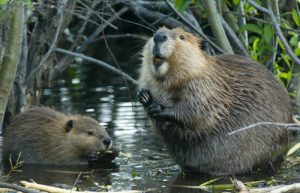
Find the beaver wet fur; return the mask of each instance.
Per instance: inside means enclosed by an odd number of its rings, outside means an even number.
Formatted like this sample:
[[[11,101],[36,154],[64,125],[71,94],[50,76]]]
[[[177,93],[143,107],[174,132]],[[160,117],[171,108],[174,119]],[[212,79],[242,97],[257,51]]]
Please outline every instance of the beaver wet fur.
[[[19,154],[21,155],[20,159],[26,163],[31,164],[67,165],[85,165],[97,161],[97,151],[104,151],[111,148],[112,144],[111,140],[105,129],[99,125],[99,124],[96,120],[86,116],[76,115],[68,116],[52,109],[45,107],[34,107],[14,117],[7,129],[3,138],[3,151],[4,159],[7,160],[11,157],[12,161],[16,161]]]
[[[196,172],[218,175],[238,174],[251,171],[254,167],[271,162],[286,151],[289,134],[286,129],[273,126],[260,126],[232,135],[226,135],[232,131],[259,122],[273,122],[288,123],[292,122],[292,109],[288,94],[284,88],[265,67],[247,58],[235,55],[208,56],[200,49],[200,39],[180,28],[173,29],[161,28],[148,41],[143,50],[142,57],[142,65],[140,73],[138,98],[145,108],[154,127],[162,137],[170,152],[183,169]]]

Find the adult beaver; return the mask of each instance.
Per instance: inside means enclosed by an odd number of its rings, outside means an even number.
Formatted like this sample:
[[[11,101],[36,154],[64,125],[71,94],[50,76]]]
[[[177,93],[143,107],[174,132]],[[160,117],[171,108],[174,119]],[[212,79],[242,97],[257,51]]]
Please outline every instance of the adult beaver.
[[[273,126],[260,126],[229,136],[228,133],[242,127],[259,122],[276,122],[287,123],[292,122],[292,109],[288,93],[263,66],[247,58],[235,55],[208,56],[200,48],[200,40],[192,34],[178,28],[171,30],[161,27],[145,45],[142,56],[142,66],[139,81],[141,90],[138,95],[138,99],[143,105],[149,116],[154,127],[162,137],[170,152],[182,167],[191,171],[219,175],[236,174],[251,171],[254,166],[261,165],[272,161],[278,156],[283,154],[286,149],[288,138],[287,130]]]
[[[3,138],[3,154],[5,160],[12,159],[12,161],[16,161],[20,153],[20,159],[30,164],[68,165],[84,165],[89,163],[93,163],[97,161],[97,152],[110,149],[112,145],[111,139],[104,128],[99,125],[97,121],[87,116],[75,115],[68,116],[46,107],[35,107],[15,116],[7,128]]]

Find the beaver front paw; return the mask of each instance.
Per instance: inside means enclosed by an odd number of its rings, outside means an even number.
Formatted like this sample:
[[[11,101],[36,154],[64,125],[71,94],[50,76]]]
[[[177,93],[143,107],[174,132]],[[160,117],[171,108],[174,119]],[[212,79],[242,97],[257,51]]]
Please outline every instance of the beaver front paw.
[[[155,118],[155,117],[159,117],[159,116],[163,109],[163,106],[155,102],[151,103],[146,109],[146,110],[149,116]]]
[[[151,103],[152,101],[152,97],[150,91],[150,90],[142,88],[138,91],[137,96],[137,97],[139,101],[144,107],[148,107]]]
[[[180,124],[182,123],[177,119],[176,118],[174,112],[171,107],[166,107],[158,103],[154,102],[153,101],[146,109],[146,110],[149,116],[155,119],[163,120],[165,121],[169,121]]]
[[[101,162],[107,162],[107,163],[111,162],[118,156],[120,151],[116,149],[111,149],[111,151],[107,152],[102,152],[104,153],[100,154],[98,160]]]
[[[88,164],[91,165],[95,165],[96,164],[98,159],[97,156],[97,151],[92,151],[90,152],[89,152],[87,157],[88,161]]]

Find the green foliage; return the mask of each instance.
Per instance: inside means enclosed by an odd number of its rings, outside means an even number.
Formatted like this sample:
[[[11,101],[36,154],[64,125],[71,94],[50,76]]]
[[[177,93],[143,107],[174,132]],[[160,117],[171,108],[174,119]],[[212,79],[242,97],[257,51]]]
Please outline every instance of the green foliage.
[[[246,24],[242,26],[241,25],[240,32],[242,32],[247,31],[259,34],[260,35],[262,35],[263,30],[259,25],[253,24],[249,23],[251,24]]]
[[[236,6],[237,5],[240,3],[240,0],[233,0],[233,2]]]
[[[295,63],[287,53],[282,43],[275,32],[274,28],[269,20],[264,17],[253,7],[247,3],[244,6],[246,16],[249,15],[258,19],[248,19],[246,24],[240,27],[240,34],[247,30],[249,38],[248,50],[249,50],[251,58],[256,61],[263,64],[269,62],[273,55],[276,53],[276,57],[273,64],[274,72],[279,80],[280,78],[287,88],[290,84],[293,76],[293,71]],[[282,29],[285,34],[290,46],[294,51],[297,56],[300,56],[299,34],[296,33],[294,29],[297,29],[300,25],[300,15],[297,7],[286,13],[281,13],[280,20]],[[276,49],[276,41],[278,41],[279,49]],[[261,5],[262,3],[258,1],[255,1]],[[233,1],[234,5],[237,1]]]
[[[295,9],[293,9],[292,12],[292,17],[294,21],[297,26],[300,26],[300,21],[299,17],[300,19],[299,12]]]
[[[194,0],[175,0],[175,8],[180,12],[182,12],[186,10],[191,3],[194,3]]]
[[[273,45],[275,32],[274,31],[273,26],[269,24],[259,24],[261,23],[256,24],[252,23],[248,23],[240,28],[240,32],[248,31],[249,34],[250,32],[249,41],[249,46],[248,48],[250,52],[252,59],[261,63],[266,63],[269,59],[269,58],[275,50]]]
[[[5,5],[8,3],[8,0],[0,0],[0,6]]]
[[[25,5],[32,9],[33,9],[33,5],[31,0],[11,0],[13,1],[5,0],[0,0],[0,11],[4,8],[3,7],[5,8],[8,3],[12,4],[13,5]],[[2,16],[2,12],[0,12],[0,18]]]

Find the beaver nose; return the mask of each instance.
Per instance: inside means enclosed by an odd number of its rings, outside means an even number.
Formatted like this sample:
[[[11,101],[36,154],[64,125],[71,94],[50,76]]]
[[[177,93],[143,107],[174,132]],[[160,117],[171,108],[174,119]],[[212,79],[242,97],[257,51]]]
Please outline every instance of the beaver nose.
[[[111,143],[111,139],[110,138],[106,138],[103,140],[103,144],[107,147],[109,147],[109,146]]]
[[[157,43],[161,43],[167,40],[167,33],[162,31],[160,32],[156,32],[154,35],[154,42]]]

